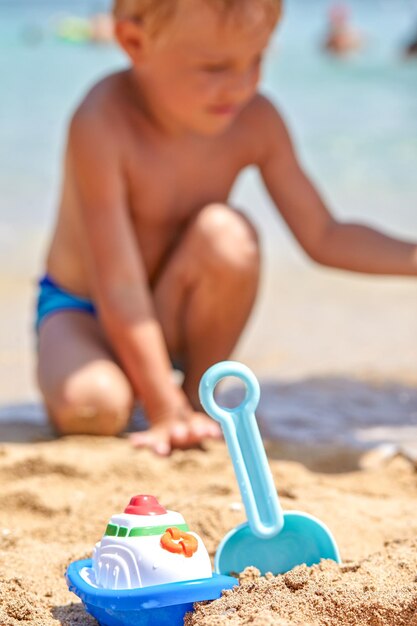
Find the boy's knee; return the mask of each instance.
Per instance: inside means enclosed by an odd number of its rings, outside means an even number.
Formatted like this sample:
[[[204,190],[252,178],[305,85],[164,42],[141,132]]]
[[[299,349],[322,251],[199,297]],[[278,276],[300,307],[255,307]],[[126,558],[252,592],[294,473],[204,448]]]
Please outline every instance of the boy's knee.
[[[223,273],[228,270],[246,275],[258,275],[260,265],[260,247],[258,233],[246,216],[224,204],[210,204],[203,209],[196,219],[196,226],[199,236],[199,249],[205,263],[212,269]]]
[[[114,364],[108,364],[98,364],[87,373],[77,373],[68,378],[62,386],[51,398],[46,399],[51,421],[60,434],[85,434],[115,436],[125,429],[129,421],[133,404],[133,392],[124,374]]]

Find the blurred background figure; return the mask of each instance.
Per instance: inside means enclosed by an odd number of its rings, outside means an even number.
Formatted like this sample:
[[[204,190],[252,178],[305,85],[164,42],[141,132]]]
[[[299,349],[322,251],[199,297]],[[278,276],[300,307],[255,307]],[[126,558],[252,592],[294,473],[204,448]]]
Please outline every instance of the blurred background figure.
[[[55,31],[59,39],[72,43],[83,43],[88,42],[109,44],[113,42],[113,20],[111,15],[107,13],[98,13],[88,17],[68,16],[60,20],[56,26]]]
[[[405,51],[406,56],[409,57],[414,56],[412,57],[417,57],[417,32],[414,40],[407,45]]]
[[[404,42],[401,48],[401,56],[405,59],[417,59],[417,0],[409,0],[407,8],[408,8],[408,18],[409,28],[406,30],[408,31],[404,38]]]
[[[405,47],[404,52],[405,57],[409,58],[412,57],[417,58],[417,24],[414,31],[414,35],[411,38],[409,42]]]
[[[26,45],[33,46],[38,45],[43,42],[45,35],[45,31],[44,27],[39,24],[35,23],[31,23],[26,25],[22,28],[21,35],[22,40]]]
[[[355,29],[350,23],[351,12],[349,7],[343,3],[338,3],[331,6],[328,15],[328,31],[325,37],[323,46],[325,50],[335,55],[344,56],[362,48],[364,44],[364,39],[360,32]]]
[[[97,43],[112,43],[114,38],[113,23],[113,19],[111,14],[105,13],[100,13],[93,15],[90,19],[90,40]]]

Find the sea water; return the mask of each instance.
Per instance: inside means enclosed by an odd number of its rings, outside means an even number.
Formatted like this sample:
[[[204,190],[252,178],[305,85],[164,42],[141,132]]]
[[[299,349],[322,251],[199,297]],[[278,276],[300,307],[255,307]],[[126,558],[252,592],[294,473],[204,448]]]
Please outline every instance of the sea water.
[[[325,0],[286,0],[284,18],[271,43],[265,62],[262,90],[276,103],[286,120],[301,160],[332,210],[343,219],[368,221],[399,236],[417,238],[417,62],[402,59],[402,48],[417,27],[417,11],[410,0],[357,0],[350,2],[356,27],[364,32],[368,43],[361,53],[344,61],[328,57],[321,50],[329,2]],[[57,39],[56,26],[65,15],[85,16],[108,8],[108,2],[81,0],[0,0],[0,278],[19,278],[25,284],[41,271],[47,236],[53,226],[61,180],[61,165],[68,121],[77,104],[91,85],[103,76],[126,66],[126,60],[114,45],[73,44]],[[415,441],[417,397],[415,389],[392,385],[381,390],[352,380],[305,380],[264,386],[259,415],[263,432],[270,437],[293,441],[329,441],[352,447],[373,442],[386,442],[401,447]],[[297,249],[262,187],[256,172],[248,171],[240,178],[233,194],[233,202],[246,210],[263,230],[270,255],[283,262],[297,258]],[[11,369],[10,386],[17,385],[18,397],[23,398],[21,375],[28,361],[15,357],[31,322],[29,309],[13,331],[19,338],[3,348],[3,375]],[[39,406],[28,404],[0,408],[0,422],[45,418]],[[277,342],[278,357],[273,350],[271,372],[275,378],[283,369],[282,344]],[[307,344],[311,308],[296,310]],[[256,352],[267,345],[271,357],[271,338],[269,330],[261,343],[261,332],[256,337]],[[331,352],[321,331],[321,352]],[[12,330],[6,316],[5,330],[8,336]],[[306,357],[294,347],[298,361]]]
[[[402,60],[402,47],[417,27],[417,12],[412,0],[358,0],[351,2],[353,22],[365,35],[367,43],[363,52],[349,59],[341,60],[328,57],[320,50],[329,4],[328,0],[286,0],[283,21],[274,36],[265,64],[262,88],[280,109],[286,120],[303,164],[336,214],[345,219],[365,219],[401,236],[417,234],[417,61]],[[65,15],[85,16],[109,8],[106,0],[0,0],[0,266],[9,272],[23,274],[35,271],[41,264],[42,245],[53,222],[59,195],[61,161],[68,119],[87,89],[101,77],[126,65],[126,58],[112,45],[73,44],[57,39],[56,26]],[[240,179],[234,193],[234,201],[254,214],[261,228],[274,222],[274,236],[282,238],[281,253],[291,252],[292,244],[254,172],[248,172]]]

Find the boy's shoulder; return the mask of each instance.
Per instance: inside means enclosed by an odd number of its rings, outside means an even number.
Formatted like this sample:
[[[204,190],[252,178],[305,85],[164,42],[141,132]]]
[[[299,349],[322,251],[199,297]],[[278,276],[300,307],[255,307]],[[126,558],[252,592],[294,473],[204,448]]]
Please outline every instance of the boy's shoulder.
[[[126,76],[127,72],[123,71],[106,76],[95,84],[87,93],[74,112],[72,117],[71,126],[76,125],[90,127],[92,131],[96,128],[103,127],[104,123],[109,130],[109,122],[112,124],[119,124],[123,119],[122,111],[126,106],[126,86],[127,80]]]
[[[94,84],[86,94],[79,105],[78,110],[86,113],[94,111],[99,114],[107,114],[113,109],[118,109],[123,105],[126,100],[126,95],[128,79],[128,71],[124,70],[106,76]]]
[[[243,111],[243,118],[246,123],[250,122],[257,126],[257,130],[267,130],[273,127],[278,128],[276,127],[284,123],[281,115],[275,104],[266,96],[258,92]]]
[[[248,104],[240,114],[236,129],[237,133],[243,130],[248,142],[253,146],[257,153],[255,156],[256,163],[259,164],[273,151],[284,149],[287,144],[288,132],[285,122],[279,110],[269,98],[259,93],[254,96],[254,97]]]

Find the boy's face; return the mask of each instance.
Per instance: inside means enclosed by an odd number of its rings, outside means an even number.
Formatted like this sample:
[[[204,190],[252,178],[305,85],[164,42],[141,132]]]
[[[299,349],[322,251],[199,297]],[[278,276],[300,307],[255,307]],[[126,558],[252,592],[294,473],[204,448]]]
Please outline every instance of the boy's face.
[[[218,134],[226,128],[255,93],[259,79],[262,56],[275,25],[267,17],[262,3],[251,0],[243,3],[238,12],[222,15],[202,0],[182,0],[172,21],[164,27],[159,35],[149,38],[143,57],[134,64],[148,94],[153,113],[165,124],[175,130],[189,130],[204,134]]]

